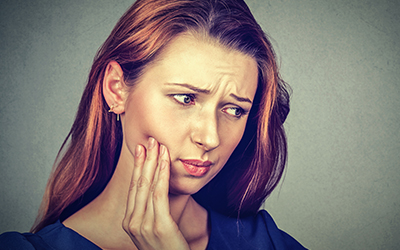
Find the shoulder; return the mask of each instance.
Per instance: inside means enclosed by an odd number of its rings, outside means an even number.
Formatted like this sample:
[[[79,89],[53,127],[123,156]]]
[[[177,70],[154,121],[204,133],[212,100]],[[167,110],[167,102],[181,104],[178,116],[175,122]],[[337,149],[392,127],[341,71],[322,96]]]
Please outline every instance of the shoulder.
[[[73,249],[81,249],[96,250],[100,249],[96,245],[74,231],[66,227],[59,221],[55,223],[47,226],[35,234],[28,233],[8,232],[0,235],[0,250],[5,249],[58,249],[62,250]]]
[[[208,249],[305,249],[302,245],[289,235],[278,228],[269,213],[264,210],[260,210],[255,216],[250,216],[239,219],[235,217],[229,217],[217,213],[213,211],[209,211],[210,215],[211,229],[210,239]]]

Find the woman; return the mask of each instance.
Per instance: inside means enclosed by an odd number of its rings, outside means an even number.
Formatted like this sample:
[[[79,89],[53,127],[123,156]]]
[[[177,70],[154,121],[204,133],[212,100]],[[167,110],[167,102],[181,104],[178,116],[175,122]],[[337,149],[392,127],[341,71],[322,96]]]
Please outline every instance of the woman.
[[[288,112],[288,94],[278,72],[272,47],[244,2],[235,0],[138,0],[122,17],[96,55],[74,124],[61,149],[45,193],[40,212],[31,234],[5,233],[0,239],[3,244],[27,249],[33,246],[58,249],[198,249],[304,249],[293,238],[278,229],[266,211],[258,211],[263,202],[280,180],[286,161],[286,142],[283,124]]]

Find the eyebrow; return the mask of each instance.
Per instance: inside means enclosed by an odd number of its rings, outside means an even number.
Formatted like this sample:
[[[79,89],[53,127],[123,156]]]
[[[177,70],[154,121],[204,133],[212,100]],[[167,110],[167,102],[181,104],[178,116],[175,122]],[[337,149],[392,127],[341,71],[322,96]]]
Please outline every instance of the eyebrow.
[[[199,93],[209,94],[210,92],[210,90],[198,88],[193,86],[189,84],[181,83],[177,84],[179,83],[166,83],[166,85],[175,85],[185,87]]]
[[[181,86],[192,90],[199,93],[209,94],[210,92],[210,90],[198,88],[189,84],[183,83],[166,83],[166,85],[172,85]],[[251,104],[252,104],[252,102],[249,98],[241,97],[238,96],[232,93],[229,95],[238,101],[241,102],[247,102]]]
[[[237,101],[242,102],[247,102],[251,104],[252,104],[252,101],[250,99],[242,97],[240,97],[232,93],[229,95],[231,96],[237,100]]]

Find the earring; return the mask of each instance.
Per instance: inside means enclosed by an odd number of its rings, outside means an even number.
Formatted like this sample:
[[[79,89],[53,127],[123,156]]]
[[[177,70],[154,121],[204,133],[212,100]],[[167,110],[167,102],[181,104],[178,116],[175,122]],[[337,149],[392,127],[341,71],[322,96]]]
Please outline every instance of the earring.
[[[114,110],[114,105],[111,105],[109,110],[107,111],[110,112],[114,112],[113,108]],[[120,118],[120,114],[116,114],[117,116],[117,120],[118,122]]]

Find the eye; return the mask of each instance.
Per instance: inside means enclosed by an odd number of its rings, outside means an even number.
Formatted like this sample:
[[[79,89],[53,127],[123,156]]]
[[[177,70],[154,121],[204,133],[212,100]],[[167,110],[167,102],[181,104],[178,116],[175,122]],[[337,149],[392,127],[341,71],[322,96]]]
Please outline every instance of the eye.
[[[246,114],[245,110],[241,108],[237,107],[229,107],[222,110],[229,115],[233,116],[234,117],[239,118]]]
[[[176,101],[183,105],[192,105],[194,104],[195,96],[191,94],[176,94],[172,96]]]

